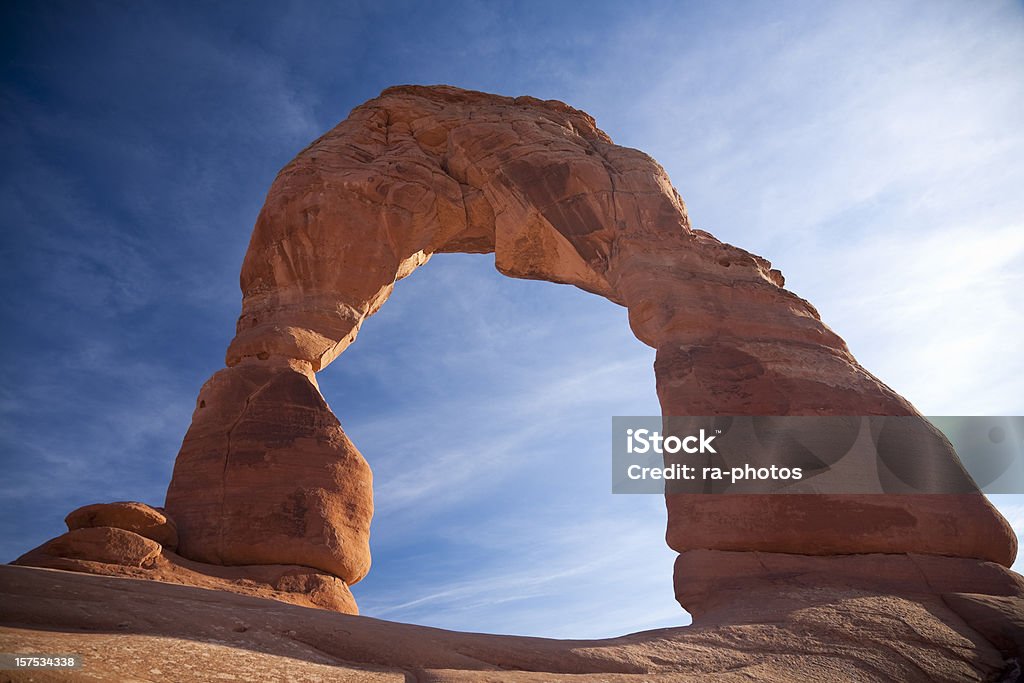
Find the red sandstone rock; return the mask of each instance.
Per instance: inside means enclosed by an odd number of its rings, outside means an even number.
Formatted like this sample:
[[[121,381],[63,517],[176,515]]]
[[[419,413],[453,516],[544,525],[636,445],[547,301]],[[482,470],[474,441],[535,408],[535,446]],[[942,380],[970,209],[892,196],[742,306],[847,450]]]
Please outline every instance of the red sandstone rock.
[[[178,542],[177,531],[173,522],[160,511],[142,503],[134,502],[114,502],[88,505],[77,509],[68,514],[65,520],[69,530],[94,527],[113,527],[133,532],[155,541],[163,546],[172,550],[176,548]]]
[[[761,591],[783,593],[796,587],[827,590],[831,588],[854,589],[867,593],[901,595],[944,595],[966,593],[1011,599],[1024,599],[1024,578],[994,563],[970,559],[911,554],[877,554],[822,556],[753,552],[729,552],[713,550],[695,550],[682,553],[675,562],[676,599],[694,616],[695,624],[706,624],[713,617],[714,623],[736,623],[736,613],[722,617],[720,608],[726,604],[732,610],[745,604],[758,613],[766,611],[763,604],[741,597]]]
[[[658,350],[655,373],[664,415],[917,415],[912,406],[859,366],[809,304],[783,289],[782,275],[763,259],[691,229],[681,200],[662,169],[647,155],[613,145],[590,117],[563,104],[440,88],[391,88],[301,153],[276,179],[256,226],[242,272],[243,310],[227,363],[202,389],[168,489],[167,514],[134,502],[87,506],[68,515],[69,532],[20,557],[17,563],[104,576],[0,566],[0,651],[86,652],[88,677],[136,678],[331,680],[506,681],[898,680],[913,681],[1009,680],[1024,655],[1024,579],[1002,567],[1012,562],[1016,548],[1010,528],[980,495],[668,495],[668,543],[677,550],[676,598],[695,615],[695,625],[597,641],[564,641],[457,633],[297,608],[302,604],[355,615],[357,608],[348,587],[367,573],[372,502],[370,471],[319,393],[313,374],[342,352],[395,284],[438,251],[495,252],[496,266],[507,275],[573,284],[628,307],[632,331]],[[173,547],[177,522],[182,558],[159,544]],[[956,459],[939,447],[936,458]],[[912,427],[905,446],[918,442]]]
[[[287,365],[245,364],[220,371],[203,387],[168,490],[166,509],[179,526],[181,555],[204,563],[228,565],[286,564],[314,567],[354,584],[366,575],[370,564],[368,540],[372,506],[372,477],[366,462],[347,437],[317,389],[311,373]]]
[[[254,374],[261,365],[291,364],[303,371],[322,369],[352,343],[363,321],[385,302],[396,282],[438,252],[495,252],[496,267],[506,275],[572,284],[626,306],[635,336],[658,350],[655,373],[663,415],[917,415],[911,405],[861,367],[809,303],[784,289],[782,275],[766,260],[692,228],[683,203],[661,166],[643,152],[614,145],[589,116],[560,102],[498,96],[446,87],[403,86],[388,89],[305,149],[278,174],[257,221],[241,272],[242,312],[225,362],[238,373]],[[931,553],[1012,563],[1016,541],[1008,525],[982,496],[934,497],[915,495],[823,496],[700,496],[669,494],[668,543],[678,551],[702,548],[807,553]],[[258,469],[249,468],[282,436],[281,428],[246,419],[246,461],[227,455],[227,437],[254,386],[246,378],[207,415],[200,410],[181,450],[167,504],[182,529],[182,553],[212,562],[300,561],[312,536],[283,527],[333,528],[340,522],[322,507],[287,507],[280,480],[292,465],[268,461]],[[366,565],[361,550],[314,540],[320,568],[337,573],[340,564]],[[287,555],[252,550],[267,545],[237,513],[273,527],[273,537],[289,539]],[[249,498],[221,507],[220,490],[234,491],[236,481]],[[203,392],[208,394],[233,376],[222,371]]]
[[[1024,594],[1019,592],[1014,595],[984,595],[973,593],[950,593],[942,595],[946,604],[974,629],[980,633],[997,648],[1011,656],[1021,657],[1024,653]],[[1020,671],[1024,676],[1024,667]]]
[[[152,565],[161,552],[161,544],[133,532],[113,527],[89,527],[74,529],[50,541],[18,558],[15,563],[33,566],[46,566],[47,558],[67,558],[71,560],[84,560],[125,567],[146,567]]]
[[[247,365],[226,369],[210,380],[200,395],[186,445],[178,459],[167,501],[184,531],[181,549],[190,560],[169,551],[179,543],[175,525],[167,514],[139,503],[98,504],[81,508],[68,515],[69,532],[18,558],[18,564],[108,575],[129,576],[248,594],[353,614],[359,612],[348,586],[365,576],[369,566],[368,532],[372,509],[372,481],[368,465],[347,438],[321,396],[307,364]]]
[[[190,561],[135,534],[117,529],[90,528],[71,532],[48,542],[18,558],[13,564],[83,573],[144,579],[236,593],[350,614],[358,614],[358,607],[348,587],[343,580],[308,567],[288,565],[219,566]]]
[[[774,612],[785,629],[803,629],[811,637],[818,638],[826,631],[847,628],[855,632],[866,616],[863,610],[874,610],[893,640],[905,648],[906,659],[919,662],[927,655],[913,650],[923,642],[943,642],[963,653],[974,652],[980,643],[996,648],[1005,658],[1000,675],[1010,675],[1024,653],[1024,577],[994,563],[962,558],[906,554],[847,555],[824,557],[770,553],[697,550],[682,553],[675,562],[676,599],[694,616],[694,626],[714,630],[758,622]],[[954,675],[954,668],[942,669],[943,678],[969,680],[978,675],[967,665]],[[925,610],[935,621],[921,615],[896,617],[894,609]],[[904,626],[910,626],[911,632],[898,633]],[[893,679],[891,672],[881,679]]]
[[[224,588],[247,586],[346,611],[348,588],[369,570],[368,534],[372,511],[371,472],[320,394],[313,375],[340,355],[401,279],[439,252],[494,253],[497,269],[510,276],[571,284],[625,306],[635,336],[658,351],[654,372],[663,415],[918,415],[910,404],[861,367],[809,303],[784,289],[784,278],[768,261],[690,227],[684,204],[662,168],[645,153],[614,145],[589,116],[560,102],[504,97],[450,88],[404,86],[387,90],[301,152],[276,178],[257,221],[242,270],[243,309],[223,369],[203,386],[168,489],[166,509],[177,525],[182,556],[239,573],[226,578],[168,553],[147,554],[126,545],[153,542],[121,529],[80,528],[34,552],[34,563]],[[555,680],[551,674],[664,675],[670,680],[738,670],[737,677],[828,679],[856,674],[898,680],[952,680],[1002,675],[1005,663],[991,643],[1010,643],[1021,592],[1014,576],[982,559],[1009,566],[1017,550],[1011,528],[981,495],[671,495],[667,495],[669,545],[680,552],[676,584],[680,600],[717,629],[598,646],[558,644],[538,653],[534,641],[501,640],[465,655],[473,637],[425,642],[423,632],[376,630],[370,643],[342,645],[342,659],[434,670],[431,680]],[[501,671],[489,679],[460,673],[460,667]],[[887,552],[897,559],[824,557]],[[262,568],[280,564],[310,566],[333,576],[297,569]],[[502,670],[527,668],[541,677]]]
[[[666,495],[669,520],[666,538],[669,546],[680,552],[701,549],[772,552],[811,555],[839,555],[856,553],[895,553],[908,552],[974,558],[1011,566],[1016,555],[1017,544],[1011,528],[981,494],[947,495],[932,494],[882,495],[723,494],[719,495]],[[772,520],[769,534],[766,518]]]

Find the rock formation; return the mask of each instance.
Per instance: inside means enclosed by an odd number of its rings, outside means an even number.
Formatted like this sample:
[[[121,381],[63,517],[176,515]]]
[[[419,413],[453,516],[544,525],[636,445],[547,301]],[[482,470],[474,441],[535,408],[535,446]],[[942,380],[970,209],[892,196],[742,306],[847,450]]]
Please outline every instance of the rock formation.
[[[177,549],[178,539],[176,526],[163,512],[141,503],[131,502],[114,502],[116,503],[88,505],[77,509],[68,514],[65,521],[69,531],[90,528],[112,528],[126,530],[144,537],[172,550]]]
[[[768,261],[692,228],[682,200],[657,162],[640,151],[614,145],[589,115],[557,101],[504,97],[448,87],[404,86],[386,89],[300,153],[277,176],[260,213],[241,272],[242,310],[225,365],[202,389],[168,489],[165,514],[176,525],[179,557],[160,545],[143,519],[98,514],[20,561],[54,568],[58,557],[86,572],[88,556],[108,567],[193,566],[259,572],[262,565],[305,567],[322,585],[334,578],[343,594],[368,572],[372,498],[370,469],[322,398],[314,376],[353,343],[363,321],[381,307],[399,280],[441,252],[494,253],[497,269],[508,276],[570,284],[625,306],[636,338],[656,349],[655,378],[663,415],[919,415],[911,405],[863,368],[810,304],[785,289],[783,276]],[[847,573],[862,594],[924,595],[940,603],[947,593],[972,593],[958,603],[965,611],[990,609],[995,629],[1005,627],[1022,594],[1019,578],[1005,570],[1015,558],[1016,540],[1008,525],[980,493],[938,495],[668,495],[667,542],[681,554],[676,577],[677,597],[699,620],[710,609],[719,620],[742,616],[735,605],[722,607],[740,586],[769,595],[795,577],[808,585]],[[946,590],[932,580],[953,572],[964,580]],[[298,593],[309,593],[314,582],[302,580]]]
[[[397,282],[437,252],[494,252],[497,268],[509,276],[572,284],[626,306],[634,334],[657,351],[655,374],[664,415],[914,415],[914,408],[862,368],[810,304],[784,289],[782,275],[763,259],[691,228],[683,203],[660,165],[642,152],[614,145],[587,114],[557,102],[501,97],[448,88],[398,87],[354,110],[349,118],[309,146],[280,172],[259,215],[242,270],[243,305],[236,336],[227,352],[227,366],[213,382],[261,369],[289,365],[319,372],[353,342],[362,322],[382,305]],[[924,552],[1012,563],[1015,539],[1008,526],[981,496],[940,497],[916,496],[819,496],[669,496],[668,542],[675,550],[708,549],[804,553]],[[190,557],[251,562],[225,546],[251,547],[248,525],[236,526],[239,512],[284,524],[313,513],[291,511],[284,500],[237,512],[229,499],[234,479],[245,477],[249,499],[263,500],[264,486],[279,487],[273,469],[251,474],[249,459],[203,445],[215,428],[224,440],[250,395],[244,392],[206,399],[197,417],[178,458],[166,505],[182,529],[183,549]],[[334,563],[310,560],[305,544],[274,559],[334,571]],[[225,480],[205,470],[225,468]]]
[[[347,437],[321,395],[307,363],[256,362],[219,371],[202,387],[192,421],[176,463],[165,506],[179,528],[181,555],[212,564],[293,564],[317,568],[352,584],[364,577],[369,569],[369,527],[372,514],[371,474],[366,462]]]
[[[188,560],[174,552],[177,541],[175,525],[159,510],[134,501],[89,505],[78,509],[67,515],[68,532],[19,557],[14,564],[104,575],[138,578],[226,591],[352,614],[359,612],[346,583],[338,577],[304,566],[261,563],[248,565],[224,566]]]

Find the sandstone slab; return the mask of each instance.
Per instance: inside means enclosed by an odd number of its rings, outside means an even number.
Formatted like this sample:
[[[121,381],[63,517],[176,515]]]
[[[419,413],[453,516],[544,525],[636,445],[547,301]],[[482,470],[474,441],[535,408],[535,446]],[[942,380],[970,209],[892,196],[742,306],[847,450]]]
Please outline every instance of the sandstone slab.
[[[92,561],[122,567],[132,567],[139,568],[151,566],[162,551],[160,544],[148,538],[127,530],[111,527],[88,527],[70,530],[66,533],[21,556],[15,563],[39,566],[47,566],[38,562],[45,562],[50,558],[66,558],[73,561]]]
[[[945,605],[941,597],[919,584],[912,590],[865,590],[836,581],[820,587],[799,581],[786,585],[753,585],[750,593],[722,603],[688,627],[658,629],[604,640],[561,640],[454,632],[311,609],[246,596],[161,583],[10,566],[0,568],[0,649],[11,651],[65,651],[95,653],[87,673],[112,680],[218,680],[227,675],[265,680],[394,680],[514,683],[564,681],[640,683],[647,682],[842,680],[928,682],[1007,681],[1022,653],[1007,655]],[[181,651],[210,668],[187,669]],[[780,559],[789,569],[801,563],[799,558]]]

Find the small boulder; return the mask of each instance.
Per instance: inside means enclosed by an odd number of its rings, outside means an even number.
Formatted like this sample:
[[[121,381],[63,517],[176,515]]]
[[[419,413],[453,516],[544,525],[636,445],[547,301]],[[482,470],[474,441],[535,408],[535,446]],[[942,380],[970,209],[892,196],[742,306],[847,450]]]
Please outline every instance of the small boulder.
[[[129,531],[154,541],[172,550],[176,549],[179,540],[175,523],[160,510],[139,502],[114,502],[88,505],[77,509],[68,514],[65,520],[69,530],[99,527],[112,527]]]
[[[14,564],[33,566],[48,566],[45,558],[63,558],[118,565],[129,567],[143,567],[152,565],[161,554],[161,545],[153,540],[127,530],[111,527],[91,527],[74,529],[42,545],[19,558]]]

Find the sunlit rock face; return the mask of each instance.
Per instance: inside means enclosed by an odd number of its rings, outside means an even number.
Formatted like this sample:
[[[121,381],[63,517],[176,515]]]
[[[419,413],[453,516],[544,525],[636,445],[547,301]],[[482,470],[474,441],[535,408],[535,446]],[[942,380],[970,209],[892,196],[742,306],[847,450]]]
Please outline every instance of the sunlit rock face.
[[[643,152],[615,145],[589,115],[559,102],[497,96],[453,88],[404,86],[389,89],[309,146],[279,173],[258,218],[241,274],[243,304],[237,334],[227,352],[228,373],[277,364],[305,364],[316,372],[335,359],[355,338],[362,322],[382,305],[400,279],[438,252],[494,252],[497,268],[506,275],[571,284],[626,306],[635,336],[658,351],[655,369],[658,392],[665,415],[914,415],[913,407],[861,367],[809,303],[784,289],[782,276],[768,261],[691,228],[684,204],[662,168]],[[673,496],[668,497],[668,542],[675,550],[710,549],[819,554],[916,552],[978,558],[1009,564],[1014,554],[1011,530],[982,497],[884,496]],[[227,434],[248,395],[243,392],[219,399],[213,418],[199,414],[179,456],[167,506],[181,528],[183,552],[220,561],[252,560],[243,548],[257,543],[256,533],[237,524],[242,509],[216,510],[224,466],[230,492],[243,484],[249,493],[244,516],[281,521],[289,514],[309,528],[317,513],[289,511],[282,501],[261,503],[268,489],[279,490],[285,465],[257,468],[245,459],[227,456],[224,445],[196,446],[213,429]],[[246,422],[248,452],[256,458],[261,444],[259,420]],[[276,561],[311,563],[300,542]],[[338,464],[338,479],[366,479],[362,467]],[[347,544],[316,543],[324,552],[356,553],[354,538]],[[324,527],[359,528],[353,520],[319,515]],[[369,497],[349,498],[362,521]],[[282,438],[281,425],[266,423],[268,442]],[[321,562],[310,564],[333,572],[335,564]],[[296,492],[310,484],[294,482]]]
[[[321,395],[311,372],[299,364],[242,364],[219,371],[202,387],[192,423],[177,459],[165,506],[182,531],[178,552],[188,558],[212,564],[233,565],[283,564],[313,567],[343,579],[349,586],[363,578],[370,567],[369,528],[372,515],[372,478],[369,467],[343,430]]]
[[[259,215],[241,272],[242,310],[223,368],[205,384],[176,462],[163,512],[176,525],[178,558],[208,566],[290,566],[338,579],[334,610],[355,611],[346,589],[370,569],[369,530],[373,507],[371,470],[319,392],[314,376],[353,343],[363,321],[384,304],[396,283],[438,252],[494,253],[497,269],[508,276],[571,284],[628,308],[630,327],[640,341],[656,349],[655,378],[663,415],[918,415],[912,406],[862,367],[809,303],[785,289],[783,276],[768,261],[691,227],[684,203],[657,162],[639,150],[616,146],[588,114],[556,101],[505,97],[447,87],[401,86],[385,90],[305,149],[277,175]],[[824,556],[907,553],[975,560],[960,567],[1010,565],[1017,549],[1009,526],[981,495],[766,495],[716,496],[669,494],[667,543],[681,553],[726,552]],[[76,549],[128,538],[145,564],[160,555],[141,539],[107,532],[71,543]],[[686,561],[675,576],[680,601],[704,605],[687,581]],[[704,563],[699,585],[712,587],[714,573]],[[300,591],[324,581],[297,581]],[[737,563],[757,574],[758,562]],[[780,581],[777,572],[757,585]]]

